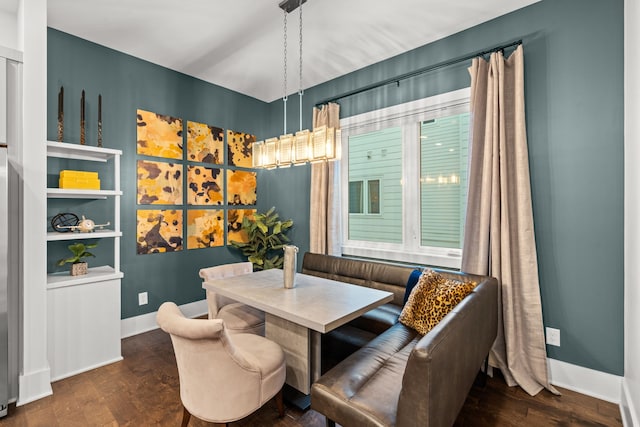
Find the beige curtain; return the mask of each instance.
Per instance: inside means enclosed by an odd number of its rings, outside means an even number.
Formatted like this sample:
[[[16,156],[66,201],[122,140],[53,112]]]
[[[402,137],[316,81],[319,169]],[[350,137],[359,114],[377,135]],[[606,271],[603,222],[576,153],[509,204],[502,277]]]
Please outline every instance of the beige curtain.
[[[340,240],[341,236],[340,221],[340,175],[339,160],[334,161],[315,163],[311,165],[310,211],[310,251],[317,253],[341,256]],[[319,109],[314,107],[313,112],[313,128],[324,125],[338,129],[340,125],[339,118],[339,104],[330,103]]]
[[[500,368],[509,386],[519,384],[528,394],[535,395],[544,387],[557,394],[548,380],[533,219],[525,122],[523,49],[520,45],[505,61],[502,52],[493,53],[488,62],[481,58],[475,58],[469,70],[471,75],[471,114],[472,118],[468,200],[462,262],[462,271],[497,277],[501,290],[501,312],[498,335],[490,354],[490,365]]]

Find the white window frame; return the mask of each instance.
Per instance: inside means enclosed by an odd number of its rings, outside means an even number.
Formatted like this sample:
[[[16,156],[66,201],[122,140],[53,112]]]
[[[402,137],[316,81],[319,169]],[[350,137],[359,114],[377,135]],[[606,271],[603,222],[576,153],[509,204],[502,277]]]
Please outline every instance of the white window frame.
[[[420,122],[428,120],[468,112],[470,100],[470,88],[462,89],[341,119],[340,123],[342,134],[341,172],[342,224],[342,254],[347,255],[453,268],[460,268],[462,251],[456,248],[445,248],[421,246],[420,219],[420,156],[415,154],[420,152]],[[396,126],[402,126],[402,165],[403,175],[402,182],[403,190],[402,199],[403,207],[402,222],[403,244],[397,244],[378,242],[349,240],[348,229],[349,212],[348,205],[348,189],[349,185],[348,164],[348,137]],[[418,195],[414,199],[406,196],[409,194]]]

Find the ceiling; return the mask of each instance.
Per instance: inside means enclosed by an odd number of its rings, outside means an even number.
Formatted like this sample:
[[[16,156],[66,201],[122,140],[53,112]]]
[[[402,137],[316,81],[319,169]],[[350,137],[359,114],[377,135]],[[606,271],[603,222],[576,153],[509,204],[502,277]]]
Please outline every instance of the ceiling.
[[[48,26],[157,64],[268,102],[283,97],[283,12],[278,6],[279,0],[99,0],[48,0]],[[308,0],[303,6],[303,89],[308,88],[455,33],[540,0]],[[288,15],[288,93],[296,93],[299,86],[298,60],[299,52],[299,8]],[[3,0],[16,5],[19,0]]]

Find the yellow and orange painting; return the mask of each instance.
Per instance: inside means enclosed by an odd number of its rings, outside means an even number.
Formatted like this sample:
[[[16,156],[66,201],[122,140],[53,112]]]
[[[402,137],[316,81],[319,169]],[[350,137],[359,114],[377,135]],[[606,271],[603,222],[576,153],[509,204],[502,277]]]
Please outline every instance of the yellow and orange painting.
[[[201,162],[215,164],[223,164],[223,141],[224,143],[223,129],[205,124],[196,122],[187,121],[187,160],[194,162]]]
[[[182,119],[138,109],[137,112],[137,154],[164,158],[179,159],[183,159],[183,126]]]
[[[227,203],[230,205],[255,205],[257,198],[257,181],[255,172],[251,172],[227,170]]]
[[[182,210],[137,210],[137,229],[136,233],[137,243],[137,254],[144,254],[159,253],[181,251],[183,244],[183,214]]]
[[[187,249],[194,249],[223,246],[224,244],[224,210],[187,210]]]
[[[222,205],[224,200],[223,197],[223,174],[221,169],[213,168],[209,168],[202,166],[187,166],[188,184],[187,197],[189,205]]]
[[[137,160],[137,203],[142,205],[151,204],[176,205],[183,205],[183,200],[182,190],[183,182],[183,168],[182,164],[142,160]]]
[[[248,236],[246,231],[242,230],[242,223],[244,217],[252,218],[256,211],[256,209],[229,209],[227,213],[227,242],[229,245],[233,241],[244,243],[248,243]]]
[[[240,167],[252,168],[252,154],[253,144],[256,140],[255,135],[248,134],[241,132],[236,132],[231,130],[227,130],[228,161],[229,165]]]

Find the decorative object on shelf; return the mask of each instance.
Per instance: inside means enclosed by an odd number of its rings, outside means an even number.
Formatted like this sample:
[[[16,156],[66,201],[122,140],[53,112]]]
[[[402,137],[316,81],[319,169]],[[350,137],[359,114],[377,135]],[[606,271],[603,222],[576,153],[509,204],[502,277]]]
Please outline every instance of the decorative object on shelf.
[[[252,147],[256,139],[255,135],[241,132],[236,132],[231,130],[227,130],[228,165],[240,167],[251,168],[253,164],[252,155]]]
[[[297,264],[297,254],[299,250],[298,246],[290,245],[286,245],[283,247],[284,253],[283,274],[284,284],[284,288],[290,289],[295,287],[295,279]]]
[[[149,204],[178,205],[183,205],[183,200],[182,188],[183,186],[183,165],[178,163],[170,163],[157,161],[137,160],[137,203],[142,205]]]
[[[183,244],[183,210],[137,210],[137,254],[146,254],[181,251]]]
[[[227,170],[227,203],[230,205],[255,205],[257,201],[257,176],[256,172],[252,172],[231,170]]]
[[[64,90],[62,86],[61,87],[58,96],[58,110],[57,133],[57,139],[58,143],[63,141],[64,126],[64,115],[63,106]]]
[[[81,115],[80,120],[80,144],[84,146],[86,142],[85,137],[85,92],[83,88],[81,96],[81,106],[80,111]]]
[[[73,213],[59,213],[52,218],[51,222],[52,230],[63,233],[73,231],[70,227],[77,226],[79,221],[78,216]]]
[[[100,190],[100,183],[99,174],[96,172],[69,170],[63,170],[59,172],[59,189],[77,189]]]
[[[158,157],[177,159],[183,159],[183,124],[182,119],[137,109],[137,154]]]
[[[251,216],[244,216],[242,224],[242,228],[247,234],[249,240],[245,243],[234,241],[230,242],[232,246],[242,251],[243,255],[247,256],[249,261],[254,265],[254,270],[264,270],[274,268],[282,268],[284,261],[282,250],[285,244],[291,241],[285,234],[293,225],[293,220],[280,221],[278,213],[275,212],[275,206],[264,213],[256,213]]]
[[[98,118],[97,139],[97,145],[98,147],[102,147],[102,100],[101,94],[99,94],[98,99]]]
[[[239,243],[247,243],[249,240],[247,233],[242,227],[244,217],[247,217],[251,219],[256,212],[256,209],[229,209],[227,212],[227,241],[229,246],[233,240]]]
[[[223,170],[218,168],[210,168],[202,166],[187,166],[188,186],[187,203],[190,205],[222,205],[224,201],[223,192]]]
[[[73,243],[67,247],[74,256],[68,258],[64,258],[58,261],[58,266],[62,266],[67,263],[71,263],[70,274],[74,276],[87,274],[87,262],[81,260],[84,258],[96,256],[86,250],[97,247],[97,243],[90,244],[78,243]]]
[[[224,210],[187,210],[187,249],[194,249],[224,246]]]
[[[110,225],[110,221],[104,224],[96,224],[93,220],[85,218],[82,214],[82,219],[78,221],[76,225],[57,226],[56,231],[62,231],[63,229],[67,229],[70,231],[78,231],[83,233],[87,233],[95,231],[96,227],[100,229]]]
[[[303,127],[302,113],[303,101],[303,44],[302,5],[307,0],[285,0],[278,5],[284,12],[284,69],[283,78],[284,82],[283,105],[284,109],[283,120],[284,127],[283,134],[278,138],[273,138],[253,143],[252,150],[253,167],[271,169],[277,167],[287,167],[291,165],[331,160],[335,160],[339,152],[335,142],[340,140],[340,131],[333,128],[315,129],[311,132]],[[300,130],[293,135],[287,133],[287,100],[288,96],[287,83],[287,14],[298,8],[299,10],[299,104]]]
[[[223,164],[224,160],[223,155],[224,138],[223,133],[223,129],[218,127],[212,126],[202,123],[187,121],[187,160],[194,162],[201,162],[215,164]]]

